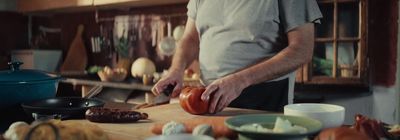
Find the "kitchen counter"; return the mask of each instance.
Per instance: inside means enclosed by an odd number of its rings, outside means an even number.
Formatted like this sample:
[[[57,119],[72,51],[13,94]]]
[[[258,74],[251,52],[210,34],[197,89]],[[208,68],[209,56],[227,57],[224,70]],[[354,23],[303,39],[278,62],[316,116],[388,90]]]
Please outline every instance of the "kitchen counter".
[[[69,83],[73,85],[82,85],[99,86],[115,88],[126,89],[139,90],[150,91],[152,87],[152,85],[146,85],[142,84],[138,81],[130,80],[131,81],[117,82],[107,82],[101,81],[98,79],[92,79],[74,78],[66,78],[60,82],[67,83]]]
[[[76,121],[84,123],[90,123],[95,124],[101,128],[114,140],[142,140],[152,136],[155,135],[151,133],[150,128],[153,124],[171,121],[181,121],[189,119],[198,118],[206,118],[216,116],[233,116],[243,114],[250,114],[267,113],[263,111],[243,109],[233,108],[227,108],[223,111],[214,115],[207,116],[193,115],[187,113],[181,108],[179,104],[167,104],[138,110],[140,112],[144,112],[149,114],[149,120],[144,120],[134,123],[122,123],[118,124],[110,123],[93,123],[86,120],[69,120],[72,121]]]

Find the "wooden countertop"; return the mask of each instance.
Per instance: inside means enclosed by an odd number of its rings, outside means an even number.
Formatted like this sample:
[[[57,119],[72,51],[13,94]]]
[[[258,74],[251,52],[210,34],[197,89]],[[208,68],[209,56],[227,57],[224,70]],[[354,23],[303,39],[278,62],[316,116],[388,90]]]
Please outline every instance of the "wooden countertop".
[[[216,116],[233,116],[243,114],[248,114],[267,113],[263,111],[233,108],[227,108],[223,111],[214,115],[207,116],[193,115],[187,113],[181,108],[179,104],[165,104],[167,105],[162,105],[154,107],[146,108],[137,111],[148,113],[149,115],[149,120],[140,121],[135,123],[122,123],[118,124],[110,123],[93,123],[86,120],[69,120],[72,121],[76,121],[86,123],[90,123],[95,124],[101,128],[114,140],[142,140],[155,135],[150,132],[150,128],[153,124],[171,121],[182,121],[187,119],[200,118],[204,118]]]

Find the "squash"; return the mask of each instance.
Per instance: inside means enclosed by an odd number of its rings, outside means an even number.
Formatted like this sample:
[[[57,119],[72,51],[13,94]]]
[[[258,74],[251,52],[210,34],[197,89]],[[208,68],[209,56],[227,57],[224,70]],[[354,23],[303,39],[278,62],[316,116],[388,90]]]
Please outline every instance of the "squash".
[[[206,114],[208,111],[209,105],[209,101],[205,101],[201,100],[201,96],[205,89],[204,87],[185,87],[181,92],[179,99],[181,107],[187,112],[191,114],[197,115]]]
[[[152,75],[156,72],[156,68],[154,63],[149,59],[144,57],[140,57],[142,58],[138,58],[132,65],[131,69],[131,73],[133,77],[137,77],[141,78],[144,75]]]
[[[203,124],[196,126],[193,130],[192,134],[195,135],[205,135],[209,136],[214,137],[214,133],[212,128],[211,125],[207,124]]]

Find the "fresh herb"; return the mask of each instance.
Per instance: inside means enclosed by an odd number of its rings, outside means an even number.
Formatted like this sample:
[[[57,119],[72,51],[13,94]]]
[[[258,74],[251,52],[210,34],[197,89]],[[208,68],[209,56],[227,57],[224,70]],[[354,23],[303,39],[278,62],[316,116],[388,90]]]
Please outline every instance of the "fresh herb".
[[[118,56],[125,57],[129,57],[129,41],[128,39],[124,37],[120,37],[116,46],[115,45],[116,52],[120,55]]]

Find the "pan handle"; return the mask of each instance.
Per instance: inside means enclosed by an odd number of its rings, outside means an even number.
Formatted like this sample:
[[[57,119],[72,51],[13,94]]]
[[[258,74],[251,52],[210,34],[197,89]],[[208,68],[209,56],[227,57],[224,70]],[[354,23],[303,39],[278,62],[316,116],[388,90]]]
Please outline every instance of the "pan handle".
[[[88,91],[87,95],[82,98],[93,98],[91,97],[95,96],[102,91],[103,87],[102,85],[96,85],[96,86],[92,88],[92,89]]]
[[[57,114],[49,115],[43,115],[35,113],[32,113],[32,116],[35,120],[40,121],[46,121],[52,119],[56,119],[65,120],[63,119],[70,117],[66,115]]]

